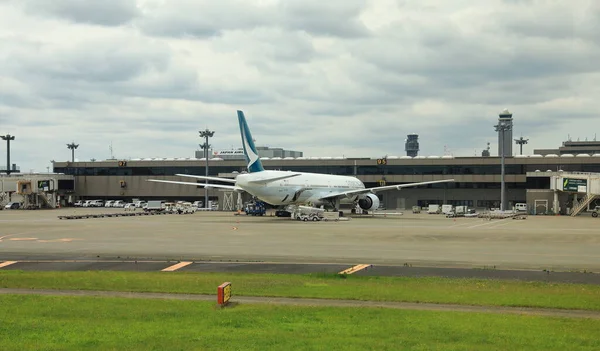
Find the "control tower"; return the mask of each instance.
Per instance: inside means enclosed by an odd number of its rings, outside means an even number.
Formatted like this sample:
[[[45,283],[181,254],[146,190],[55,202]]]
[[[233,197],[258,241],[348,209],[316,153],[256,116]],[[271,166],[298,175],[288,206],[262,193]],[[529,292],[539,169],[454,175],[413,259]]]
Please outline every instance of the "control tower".
[[[513,123],[512,113],[508,109],[504,109],[499,115],[498,126],[501,128],[497,128],[498,134],[498,156],[502,155],[501,149],[504,148],[504,156],[509,157],[513,156],[512,149],[513,135],[512,131]]]
[[[419,149],[418,134],[409,134],[406,139],[405,146],[406,155],[411,157],[415,157],[418,155]]]

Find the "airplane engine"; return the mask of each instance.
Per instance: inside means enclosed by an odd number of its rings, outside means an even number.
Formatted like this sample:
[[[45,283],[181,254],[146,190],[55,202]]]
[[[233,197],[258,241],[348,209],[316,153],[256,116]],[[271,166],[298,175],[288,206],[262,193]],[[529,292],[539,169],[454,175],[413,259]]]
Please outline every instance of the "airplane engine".
[[[379,207],[380,203],[379,199],[376,195],[372,194],[367,194],[365,197],[358,200],[358,204],[361,209],[366,210],[368,211],[377,209]]]

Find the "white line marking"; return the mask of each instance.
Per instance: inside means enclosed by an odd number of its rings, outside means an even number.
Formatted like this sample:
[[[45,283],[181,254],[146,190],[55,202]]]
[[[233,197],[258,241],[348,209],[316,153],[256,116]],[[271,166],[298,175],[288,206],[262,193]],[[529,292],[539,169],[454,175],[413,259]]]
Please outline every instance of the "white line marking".
[[[487,225],[489,226],[492,225],[496,225],[503,222],[507,221],[509,219],[513,219],[511,218],[505,218],[494,222],[493,220],[486,221],[486,222],[482,224],[474,225],[466,228],[474,228]]]
[[[166,268],[161,271],[166,272],[171,272],[179,269],[189,265],[193,263],[193,262],[184,261]]]

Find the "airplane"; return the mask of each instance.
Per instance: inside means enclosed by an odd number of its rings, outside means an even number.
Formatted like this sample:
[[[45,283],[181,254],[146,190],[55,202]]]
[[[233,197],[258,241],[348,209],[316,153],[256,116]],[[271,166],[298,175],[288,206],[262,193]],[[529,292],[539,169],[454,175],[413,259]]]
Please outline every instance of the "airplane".
[[[177,176],[193,178],[217,182],[229,183],[231,185],[149,179],[148,181],[155,182],[226,189],[238,192],[244,191],[264,202],[274,206],[303,205],[310,204],[315,207],[328,206],[338,211],[342,203],[357,204],[363,211],[375,211],[381,203],[376,193],[423,185],[451,182],[455,179],[450,179],[366,188],[364,184],[357,177],[315,173],[269,170],[265,170],[260,159],[243,112],[238,109],[237,113],[243,148],[247,164],[248,173],[240,173],[235,179],[184,174],[176,174]]]

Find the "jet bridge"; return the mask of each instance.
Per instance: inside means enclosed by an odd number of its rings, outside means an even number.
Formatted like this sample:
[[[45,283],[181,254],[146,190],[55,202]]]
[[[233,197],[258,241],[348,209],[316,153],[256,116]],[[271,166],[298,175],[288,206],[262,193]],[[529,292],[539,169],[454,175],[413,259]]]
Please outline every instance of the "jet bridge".
[[[15,174],[7,176],[0,176],[0,204],[2,207],[9,202],[21,202],[21,209],[56,208],[61,201],[61,196],[64,203],[64,197],[73,192],[74,188],[74,180],[72,176],[60,174]]]
[[[558,208],[558,196],[559,192],[571,194],[573,198],[570,215],[576,216],[585,210],[589,211],[593,201],[600,198],[600,173],[582,172],[558,172],[558,174],[551,176],[550,186],[554,193],[554,206]],[[558,209],[555,207],[555,213],[558,213]]]

